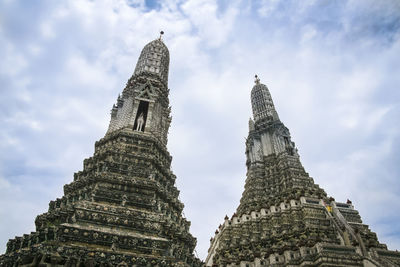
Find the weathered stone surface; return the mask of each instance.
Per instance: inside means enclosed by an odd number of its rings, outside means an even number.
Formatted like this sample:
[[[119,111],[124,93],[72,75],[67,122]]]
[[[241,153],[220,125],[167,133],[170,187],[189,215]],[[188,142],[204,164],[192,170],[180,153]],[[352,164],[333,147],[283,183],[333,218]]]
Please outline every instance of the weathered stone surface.
[[[178,198],[179,192],[175,185],[176,176],[171,171],[171,157],[166,148],[168,129],[171,120],[167,84],[169,53],[162,40],[158,39],[146,45],[141,54],[134,75],[129,79],[128,84],[112,109],[110,126],[104,138],[96,142],[94,156],[84,160],[83,170],[74,174],[73,182],[64,186],[64,196],[49,203],[48,212],[38,215],[35,221],[37,231],[9,240],[6,253],[0,257],[0,266],[201,266],[201,262],[192,254],[197,241],[189,232],[190,223],[182,215],[183,205]],[[161,65],[154,61],[148,66],[147,61],[156,57],[160,59]],[[142,121],[138,127],[138,120]]]
[[[256,84],[251,91],[251,97],[254,119],[249,121],[249,134],[246,141],[247,177],[240,204],[230,219],[227,215],[223,223],[219,226],[211,242],[206,261],[206,266],[320,266],[400,266],[400,252],[388,251],[384,244],[379,243],[376,235],[363,223],[359,214],[354,208],[351,202],[340,203],[329,197],[313,180],[305,171],[300,161],[295,144],[291,140],[289,131],[279,119],[268,89],[256,76]]]

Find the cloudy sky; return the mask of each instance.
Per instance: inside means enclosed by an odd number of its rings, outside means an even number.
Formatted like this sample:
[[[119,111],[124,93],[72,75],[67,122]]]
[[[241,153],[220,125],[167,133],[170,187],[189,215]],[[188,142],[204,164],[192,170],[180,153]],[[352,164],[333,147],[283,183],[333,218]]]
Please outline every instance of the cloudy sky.
[[[108,126],[110,109],[133,71],[140,52],[146,43],[156,38],[161,29],[165,31],[164,39],[171,55],[169,81],[173,120],[170,131],[168,147],[173,157],[173,169],[185,208],[185,216],[192,222],[191,231],[198,240],[197,252],[200,258],[205,258],[211,236],[226,214],[231,215],[239,203],[246,175],[244,141],[248,131],[248,119],[251,115],[250,94],[255,72],[269,88],[281,119],[290,130],[305,168],[326,191],[338,201],[352,200],[364,220],[391,249],[400,249],[400,4],[398,0],[323,0],[315,1],[267,0],[253,1],[247,0],[87,1],[19,1],[5,0],[0,3],[0,253],[4,252],[7,240],[34,230],[34,217],[47,210],[49,201],[62,196],[63,185],[72,181],[73,173],[82,169],[82,161],[93,154],[95,141],[103,137]]]

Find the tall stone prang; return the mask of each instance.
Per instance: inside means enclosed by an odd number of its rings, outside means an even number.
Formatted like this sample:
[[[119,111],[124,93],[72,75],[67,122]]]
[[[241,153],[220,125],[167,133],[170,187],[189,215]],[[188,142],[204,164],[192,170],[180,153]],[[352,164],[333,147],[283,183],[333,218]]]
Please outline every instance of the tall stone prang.
[[[279,118],[268,89],[256,76],[255,84],[251,92],[251,101],[254,119],[249,120],[249,134],[246,141],[247,177],[244,190],[238,208],[230,219],[227,215],[224,221],[218,228],[212,238],[205,266],[234,266],[247,267],[270,266],[364,266],[400,266],[400,252],[387,250],[386,245],[379,243],[376,234],[370,230],[368,226],[362,223],[360,215],[349,200],[345,203],[337,202],[319,187],[303,168],[297,150],[288,130]]]
[[[171,119],[170,114],[168,81],[169,51],[160,37],[145,46],[140,56],[134,72],[116,103],[112,108],[110,125],[104,138],[96,142],[94,156],[84,160],[83,170],[75,173],[73,182],[64,186],[64,196],[50,203],[48,211],[35,219],[36,231],[11,240],[7,244],[6,254],[0,256],[0,266],[200,266],[201,262],[192,254],[197,241],[189,232],[190,223],[182,215],[183,205],[179,199],[179,191],[175,185],[176,176],[171,171],[171,156],[167,150],[167,137]]]

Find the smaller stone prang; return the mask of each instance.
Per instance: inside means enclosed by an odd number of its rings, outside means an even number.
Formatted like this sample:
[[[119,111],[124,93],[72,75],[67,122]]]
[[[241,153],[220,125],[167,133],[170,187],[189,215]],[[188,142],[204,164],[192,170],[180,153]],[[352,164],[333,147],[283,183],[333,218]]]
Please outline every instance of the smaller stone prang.
[[[168,97],[169,93],[168,84],[169,52],[167,48],[161,39],[156,39],[145,46],[141,53],[134,72],[123,91],[122,95],[117,97],[117,103],[112,107],[110,124],[106,136],[118,131],[125,130],[129,131],[133,130],[138,133],[149,134],[156,138],[165,146],[168,140],[168,130],[171,122],[169,101]]]
[[[303,168],[297,150],[288,130],[280,120],[273,104],[268,88],[255,75],[255,84],[251,93],[251,100],[254,118],[249,120],[249,134],[246,140],[246,155],[247,177],[239,206],[230,219],[226,216],[223,223],[211,239],[205,266],[253,267],[264,266],[327,266],[333,267],[354,266],[400,266],[400,252],[386,250],[386,245],[379,243],[376,235],[363,223],[359,214],[354,208],[351,201],[340,203],[328,197],[324,190],[320,188]]]

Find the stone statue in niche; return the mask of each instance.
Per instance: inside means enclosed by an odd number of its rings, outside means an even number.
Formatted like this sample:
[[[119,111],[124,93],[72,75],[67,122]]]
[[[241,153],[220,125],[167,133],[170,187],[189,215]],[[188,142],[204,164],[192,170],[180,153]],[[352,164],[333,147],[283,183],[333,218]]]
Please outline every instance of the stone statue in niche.
[[[141,113],[138,118],[137,120],[137,124],[136,131],[142,131],[143,126],[144,122],[144,117],[143,113]]]

